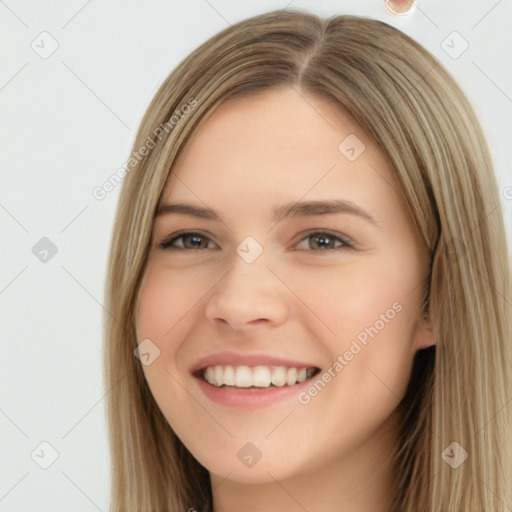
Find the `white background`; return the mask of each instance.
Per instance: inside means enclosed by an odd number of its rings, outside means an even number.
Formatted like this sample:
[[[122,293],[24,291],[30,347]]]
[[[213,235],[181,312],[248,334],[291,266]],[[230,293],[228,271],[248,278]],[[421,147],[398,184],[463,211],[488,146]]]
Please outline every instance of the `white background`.
[[[94,198],[91,191],[105,181],[128,158],[137,125],[157,87],[180,60],[203,41],[238,20],[270,10],[286,7],[303,8],[321,15],[356,14],[377,18],[396,26],[424,45],[444,63],[468,94],[483,124],[493,155],[507,226],[508,241],[512,241],[512,144],[512,79],[510,59],[512,52],[512,0],[422,0],[413,14],[401,19],[388,13],[383,0],[291,1],[259,1],[209,0],[122,2],[91,0],[51,2],[0,0],[0,142],[0,207],[1,245],[0,286],[1,336],[0,380],[0,512],[43,511],[108,511],[109,476],[101,366],[103,284],[110,237],[120,186],[101,201]],[[51,239],[58,252],[44,263],[31,250],[43,236]],[[464,42],[452,32],[457,31],[470,47],[455,59],[441,47],[448,36],[457,50]],[[58,44],[57,50],[44,60],[31,46],[50,49],[53,38]],[[51,448],[38,446],[46,440],[59,455],[47,470],[37,465],[51,462]],[[52,36],[39,36],[44,30]]]

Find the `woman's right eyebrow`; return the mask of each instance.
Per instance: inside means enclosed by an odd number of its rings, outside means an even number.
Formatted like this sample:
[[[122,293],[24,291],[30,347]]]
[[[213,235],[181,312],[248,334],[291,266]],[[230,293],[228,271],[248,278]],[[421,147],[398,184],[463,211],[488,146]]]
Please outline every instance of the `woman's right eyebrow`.
[[[289,217],[308,217],[333,214],[350,214],[366,221],[377,227],[382,227],[380,222],[366,210],[364,208],[349,201],[341,199],[335,199],[333,200],[318,200],[288,203],[275,209],[273,213],[273,220],[278,223]],[[209,208],[194,205],[186,203],[173,203],[171,204],[164,204],[159,207],[157,211],[157,216],[173,213],[189,215],[204,219],[218,221],[225,223],[225,220],[215,211]]]
[[[194,216],[197,217],[210,220],[214,220],[223,222],[220,216],[215,211],[211,209],[184,203],[176,203],[172,204],[166,204],[159,206],[156,215],[159,216],[166,214],[175,213]]]

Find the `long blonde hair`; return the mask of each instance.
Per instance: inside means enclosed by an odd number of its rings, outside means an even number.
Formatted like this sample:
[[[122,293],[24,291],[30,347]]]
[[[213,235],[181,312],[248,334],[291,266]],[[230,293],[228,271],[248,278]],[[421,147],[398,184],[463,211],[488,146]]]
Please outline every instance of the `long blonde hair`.
[[[209,475],[175,435],[154,400],[134,352],[137,344],[134,313],[140,284],[145,268],[156,208],[173,165],[194,129],[224,101],[269,88],[292,87],[303,94],[320,95],[338,104],[378,146],[394,170],[411,217],[430,254],[430,273],[425,282],[425,302],[438,345],[417,352],[407,393],[400,405],[404,412],[400,441],[395,457],[397,486],[392,512],[506,512],[512,507],[511,352],[511,297],[510,264],[495,175],[484,135],[470,103],[443,66],[414,40],[381,21],[351,16],[337,16],[326,19],[296,10],[279,10],[241,21],[215,35],[185,58],[162,84],[142,120],[122,187],[112,239],[105,291],[106,300],[104,365],[112,475],[110,512],[212,511]],[[457,469],[448,464],[442,452],[456,441],[469,455]]]

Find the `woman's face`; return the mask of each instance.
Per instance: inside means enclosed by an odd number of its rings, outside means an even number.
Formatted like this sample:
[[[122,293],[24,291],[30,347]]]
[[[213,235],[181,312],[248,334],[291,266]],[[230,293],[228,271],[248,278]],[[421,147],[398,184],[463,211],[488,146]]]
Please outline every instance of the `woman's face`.
[[[170,425],[197,460],[213,474],[235,482],[260,483],[312,474],[328,467],[362,472],[374,467],[388,452],[396,436],[397,406],[406,391],[415,352],[434,343],[422,313],[422,300],[429,262],[398,194],[398,185],[382,154],[363,132],[325,99],[283,88],[225,103],[194,133],[173,171],[162,197],[161,211],[155,219],[152,245],[138,300],[136,315],[137,341],[149,350],[143,370],[153,396]]]

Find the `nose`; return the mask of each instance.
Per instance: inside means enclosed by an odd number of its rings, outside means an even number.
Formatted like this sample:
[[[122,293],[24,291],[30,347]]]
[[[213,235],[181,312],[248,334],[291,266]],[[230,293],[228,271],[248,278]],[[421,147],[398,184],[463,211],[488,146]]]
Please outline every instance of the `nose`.
[[[288,316],[288,307],[285,295],[286,289],[266,266],[263,262],[255,262],[251,264],[239,259],[227,274],[213,290],[206,305],[205,314],[209,322],[216,327],[226,325],[237,331],[247,330],[263,325],[274,326],[282,324]]]

